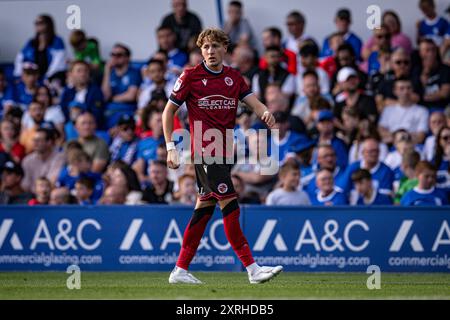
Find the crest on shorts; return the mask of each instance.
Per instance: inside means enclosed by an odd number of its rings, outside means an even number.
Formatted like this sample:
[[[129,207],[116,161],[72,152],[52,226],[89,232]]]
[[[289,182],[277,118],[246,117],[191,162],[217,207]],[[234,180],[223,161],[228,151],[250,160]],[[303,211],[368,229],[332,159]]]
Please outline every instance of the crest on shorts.
[[[176,92],[181,88],[182,82],[181,78],[178,78],[173,88],[173,91]]]
[[[222,194],[226,193],[228,191],[228,187],[227,184],[223,183],[220,183],[217,188],[218,191]]]
[[[233,80],[229,77],[225,77],[224,79],[225,83],[229,86],[232,86],[233,84]]]

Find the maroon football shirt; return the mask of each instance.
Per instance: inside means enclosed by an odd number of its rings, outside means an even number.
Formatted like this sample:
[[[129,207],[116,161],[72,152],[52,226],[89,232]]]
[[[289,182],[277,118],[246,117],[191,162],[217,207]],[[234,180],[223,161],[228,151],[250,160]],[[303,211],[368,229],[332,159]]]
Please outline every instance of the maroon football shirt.
[[[175,83],[170,99],[175,105],[180,106],[185,102],[187,106],[189,118],[191,139],[191,147],[192,153],[203,154],[214,139],[210,141],[208,137],[205,133],[208,129],[218,129],[222,135],[223,143],[222,154],[230,155],[225,151],[226,129],[234,129],[238,104],[238,100],[242,100],[252,92],[238,71],[230,67],[224,66],[220,72],[213,72],[203,62],[195,67],[187,69],[182,73]],[[198,138],[201,138],[201,145],[204,152],[198,152],[194,146],[199,143]],[[197,143],[194,143],[194,123],[195,126]],[[219,153],[211,153],[205,155],[219,156]],[[201,137],[198,130],[201,123]]]

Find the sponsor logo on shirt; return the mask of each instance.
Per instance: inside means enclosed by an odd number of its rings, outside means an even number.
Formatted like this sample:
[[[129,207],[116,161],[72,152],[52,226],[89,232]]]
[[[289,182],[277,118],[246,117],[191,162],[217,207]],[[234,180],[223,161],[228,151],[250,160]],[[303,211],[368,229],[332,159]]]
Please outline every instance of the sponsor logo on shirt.
[[[237,104],[236,99],[223,96],[224,95],[211,95],[202,98],[198,100],[198,107],[202,109],[216,110],[227,109],[232,109],[236,108]]]

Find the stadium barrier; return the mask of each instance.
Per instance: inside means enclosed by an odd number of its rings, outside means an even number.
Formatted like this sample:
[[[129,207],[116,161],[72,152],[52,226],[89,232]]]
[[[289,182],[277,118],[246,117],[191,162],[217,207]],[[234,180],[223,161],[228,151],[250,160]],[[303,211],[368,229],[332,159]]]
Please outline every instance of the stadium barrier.
[[[450,272],[450,208],[396,207],[289,207],[241,206],[241,224],[258,263],[267,265],[282,264],[287,271],[365,272],[369,265],[376,265],[385,272]],[[65,270],[69,265],[76,264],[85,271],[168,271],[173,268],[180,248],[184,229],[191,216],[192,208],[175,206],[74,206],[52,207],[0,206],[0,271],[31,270]],[[192,265],[191,270],[216,271],[241,271],[242,267],[227,241],[224,233],[220,211],[217,209],[208,226]]]

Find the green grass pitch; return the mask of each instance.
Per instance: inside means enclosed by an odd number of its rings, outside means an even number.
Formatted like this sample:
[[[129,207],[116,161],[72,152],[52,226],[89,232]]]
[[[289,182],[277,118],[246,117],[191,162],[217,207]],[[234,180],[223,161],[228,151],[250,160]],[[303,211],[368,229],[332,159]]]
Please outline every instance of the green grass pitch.
[[[249,285],[246,273],[193,272],[205,284],[201,285],[168,285],[169,272],[81,272],[81,289],[69,290],[66,286],[66,282],[69,275],[64,272],[0,272],[0,299],[161,299],[316,299],[450,299],[450,274],[442,273],[415,274],[381,273],[381,290],[368,290],[366,286],[368,275],[364,273],[309,273],[285,272],[270,282],[258,285]]]

